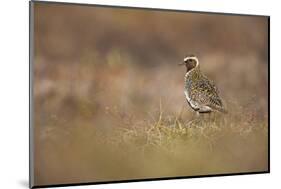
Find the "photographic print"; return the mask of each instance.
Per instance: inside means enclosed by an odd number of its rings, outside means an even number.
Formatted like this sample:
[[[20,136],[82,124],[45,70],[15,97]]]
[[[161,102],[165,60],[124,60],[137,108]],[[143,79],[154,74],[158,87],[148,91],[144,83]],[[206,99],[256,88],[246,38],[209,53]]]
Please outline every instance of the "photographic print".
[[[79,4],[55,3],[40,1],[31,1],[30,7],[30,186],[35,187],[122,182],[147,180],[259,173],[269,173],[269,16],[262,16],[137,8]]]

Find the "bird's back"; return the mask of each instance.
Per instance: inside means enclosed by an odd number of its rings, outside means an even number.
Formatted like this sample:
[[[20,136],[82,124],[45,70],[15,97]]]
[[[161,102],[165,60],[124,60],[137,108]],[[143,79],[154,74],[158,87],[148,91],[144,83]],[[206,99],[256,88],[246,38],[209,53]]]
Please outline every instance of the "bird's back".
[[[219,97],[219,93],[213,81],[210,80],[200,72],[199,68],[196,68],[185,74],[185,92],[186,98],[189,104],[194,110],[204,112],[210,112],[215,110],[223,112],[225,112],[221,98]]]

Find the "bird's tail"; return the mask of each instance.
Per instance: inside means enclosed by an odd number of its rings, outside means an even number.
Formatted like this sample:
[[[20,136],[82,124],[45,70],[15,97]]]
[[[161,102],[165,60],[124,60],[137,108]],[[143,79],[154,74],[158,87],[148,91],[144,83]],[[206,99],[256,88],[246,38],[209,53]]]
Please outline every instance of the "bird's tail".
[[[228,113],[227,107],[225,106],[225,102],[223,101],[221,101],[220,105],[215,105],[217,106],[213,108],[220,112],[226,114]]]

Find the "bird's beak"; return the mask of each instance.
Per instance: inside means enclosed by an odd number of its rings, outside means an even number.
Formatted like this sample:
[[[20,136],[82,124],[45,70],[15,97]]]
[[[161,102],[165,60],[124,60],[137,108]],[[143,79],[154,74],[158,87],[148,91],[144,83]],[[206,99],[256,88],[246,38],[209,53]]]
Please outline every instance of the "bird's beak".
[[[180,66],[186,64],[184,63],[186,62],[182,62],[177,64]]]

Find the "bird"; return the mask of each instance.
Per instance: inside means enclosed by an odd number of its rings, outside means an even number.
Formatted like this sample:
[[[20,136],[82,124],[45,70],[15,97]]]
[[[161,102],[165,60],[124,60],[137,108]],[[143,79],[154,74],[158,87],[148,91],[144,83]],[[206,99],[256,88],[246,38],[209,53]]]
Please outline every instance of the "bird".
[[[199,115],[201,113],[206,113],[217,112],[228,113],[224,105],[222,100],[219,95],[219,92],[213,81],[209,79],[201,72],[198,58],[194,55],[187,55],[184,59],[179,65],[186,65],[186,73],[184,78],[185,82],[184,91],[185,97],[189,106]]]

